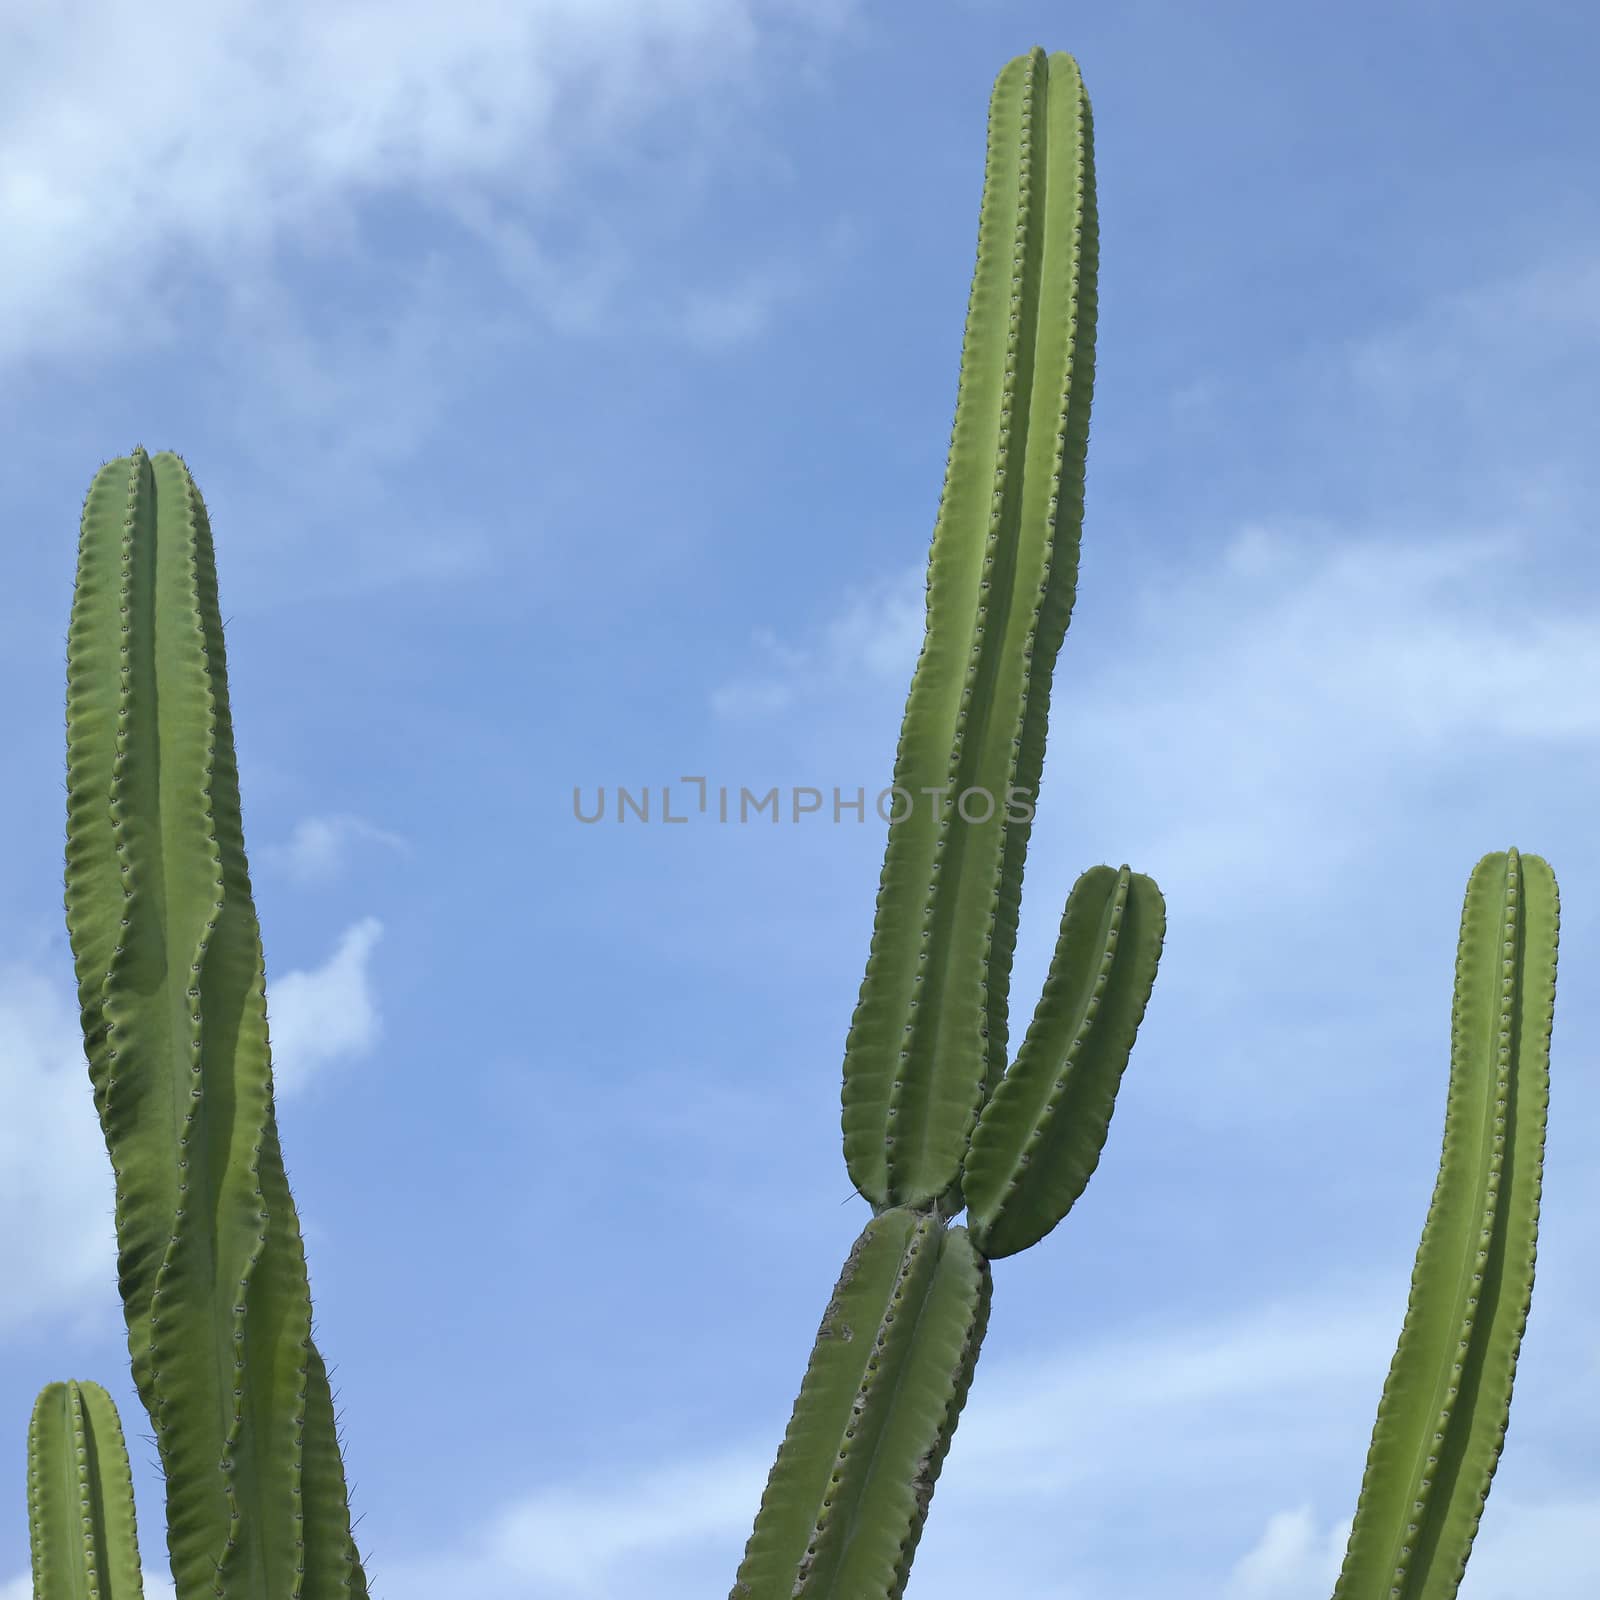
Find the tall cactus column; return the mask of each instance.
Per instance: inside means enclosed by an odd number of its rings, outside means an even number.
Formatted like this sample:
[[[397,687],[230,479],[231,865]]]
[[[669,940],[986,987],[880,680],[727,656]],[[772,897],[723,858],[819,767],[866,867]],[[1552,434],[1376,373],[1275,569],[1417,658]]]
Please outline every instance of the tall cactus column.
[[[826,1313],[732,1593],[733,1600],[898,1600],[981,1348],[992,1293],[989,1261],[1032,1246],[1064,1217],[1098,1162],[1122,1074],[1153,984],[1164,931],[1164,902],[1153,881],[1126,868],[1091,867],[1070,894],[1043,994],[1016,1058],[1007,1066],[1008,992],[1027,839],[1044,753],[1051,677],[1075,596],[1093,367],[1097,241],[1090,106],[1075,61],[1036,49],[1003,68],[992,94],[977,264],[970,298],[952,445],[929,563],[926,635],[911,686],[895,767],[896,796],[865,979],[845,1048],[842,1121],[847,1170],[876,1213],[853,1247]],[[948,1226],[965,1206],[968,1226]]]
[[[98,472],[85,502],[68,650],[68,816],[66,904],[93,1095],[116,1178],[118,1265],[135,1385],[154,1425],[166,1482],[169,1547],[178,1600],[365,1597],[368,1587],[353,1540],[326,1368],[310,1336],[311,1304],[301,1233],[282,1163],[273,1105],[260,933],[247,871],[211,534],[204,503],[182,460],[137,449]]]
[[[1416,1257],[1404,1323],[1381,1398],[1350,1538],[1333,1600],[1456,1600],[1506,1435],[1517,1361],[1533,1288],[1547,1115],[1560,917],[1558,882],[1547,860],[1512,849],[1483,856],[1470,876],[1463,909],[1453,992],[1450,1077],[1441,1163]]]

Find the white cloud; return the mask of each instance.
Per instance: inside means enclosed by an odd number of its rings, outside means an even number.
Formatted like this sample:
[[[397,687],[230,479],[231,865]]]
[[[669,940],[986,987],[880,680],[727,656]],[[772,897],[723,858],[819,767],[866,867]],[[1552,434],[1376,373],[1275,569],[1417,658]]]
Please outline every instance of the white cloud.
[[[1296,891],[1311,897],[1395,826],[1395,796],[1454,782],[1475,754],[1478,793],[1517,782],[1517,767],[1545,749],[1596,749],[1600,708],[1587,686],[1600,680],[1600,594],[1547,588],[1537,576],[1538,546],[1522,528],[1482,527],[1436,536],[1287,519],[1244,526],[1216,560],[1148,580],[1123,616],[1086,618],[1061,672],[1074,680],[1054,708],[1052,748],[1093,752],[1096,769],[1118,775],[1114,788],[1073,775],[1075,808],[1089,807],[1097,831],[1113,827],[1124,859],[1135,849],[1174,904],[1221,907],[1246,894],[1283,888],[1289,861]],[[1537,840],[1494,838],[1481,847],[1540,849]],[[1058,805],[1047,766],[1041,807]]]
[[[287,844],[268,847],[264,853],[267,860],[281,867],[294,882],[303,886],[331,881],[342,872],[347,863],[351,845],[358,841],[372,841],[404,855],[411,855],[411,846],[401,836],[380,828],[353,814],[341,813],[306,818],[297,823]]]
[[[1277,1513],[1270,1518],[1258,1544],[1236,1565],[1228,1580],[1225,1600],[1324,1600],[1337,1581],[1354,1518],[1338,1523],[1325,1535],[1318,1534],[1310,1505],[1303,1505],[1292,1511]]]
[[[289,239],[319,253],[350,254],[358,242],[351,206],[367,196],[415,190],[442,201],[467,225],[491,226],[480,190],[495,185],[525,197],[547,196],[588,160],[616,158],[666,108],[680,134],[709,126],[754,94],[759,45],[836,31],[849,9],[745,0],[551,0],[532,6],[464,0],[442,9],[423,0],[332,0],[262,9],[239,0],[167,0],[159,28],[122,27],[120,8],[106,1],[65,10],[36,4],[0,60],[0,139],[9,154],[0,182],[0,231],[8,240],[7,270],[0,284],[0,358],[45,348],[73,354],[166,341],[179,331],[178,267],[209,267],[226,286],[269,275],[270,257]],[[574,257],[560,277],[573,294],[591,280],[593,263]],[[536,260],[548,279],[553,258],[522,235],[521,268]]]
[[[120,1326],[121,1308],[115,1286],[114,1182],[93,1101],[76,1006],[65,983],[51,982],[25,966],[0,967],[0,1218],[0,1279],[8,1288],[0,1303],[0,1327],[29,1327],[45,1314],[71,1305],[83,1317],[79,1332]]]
[[[368,1053],[379,1035],[380,1021],[368,972],[371,953],[382,933],[382,923],[370,916],[345,931],[334,954],[320,969],[292,971],[277,980],[269,976],[267,988],[275,1091],[282,1096],[299,1092],[317,1071],[336,1058]]]
[[[493,1522],[486,1543],[486,1559],[509,1577],[564,1585],[573,1593],[597,1593],[609,1567],[661,1548],[695,1542],[751,1520],[772,1463],[765,1454],[752,1450],[703,1461],[667,1464],[637,1475],[629,1481],[585,1493],[558,1486],[507,1510]]]

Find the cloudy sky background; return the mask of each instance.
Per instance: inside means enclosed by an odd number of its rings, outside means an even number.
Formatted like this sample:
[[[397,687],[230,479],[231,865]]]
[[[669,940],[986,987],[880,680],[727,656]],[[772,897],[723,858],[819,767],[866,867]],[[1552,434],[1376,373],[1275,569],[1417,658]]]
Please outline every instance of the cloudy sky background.
[[[128,1429],[151,1600],[167,1588],[162,1491],[116,1298],[111,1176],[82,1060],[61,904],[63,651],[80,500],[99,463],[140,443],[187,456],[216,532],[249,849],[264,932],[282,1141],[307,1240],[320,1346],[333,1369],[360,1543],[377,1600],[694,1600],[728,1591],[837,1269],[869,1213],[845,1177],[838,1130],[841,1047],[867,953],[882,823],[577,824],[572,788],[740,786],[882,787],[919,635],[922,571],[949,436],[993,73],[1033,42],[1078,54],[1095,104],[1102,233],[1099,367],[1078,609],[1062,656],[1012,1004],[1032,1008],[1067,888],[1085,865],[1127,861],[1161,882],[1171,918],[1161,973],[1097,1175],[1068,1221],[1036,1249],[997,1264],[993,1322],[911,1577],[914,1600],[1318,1600],[1332,1590],[1439,1154],[1460,897],[1479,856],[1514,844],[1553,862],[1564,908],[1539,1274],[1508,1441],[1461,1600],[1577,1600],[1600,1583],[1597,1003],[1600,576],[1593,531],[1600,252],[1592,80],[1600,22],[1581,6],[1356,0],[1324,14],[1263,3],[867,6],[858,0],[588,0],[58,6],[31,0],[0,25],[0,400],[5,781],[0,797],[0,1535],[0,1598],[29,1595],[23,1441],[38,1388],[69,1376],[105,1383]]]

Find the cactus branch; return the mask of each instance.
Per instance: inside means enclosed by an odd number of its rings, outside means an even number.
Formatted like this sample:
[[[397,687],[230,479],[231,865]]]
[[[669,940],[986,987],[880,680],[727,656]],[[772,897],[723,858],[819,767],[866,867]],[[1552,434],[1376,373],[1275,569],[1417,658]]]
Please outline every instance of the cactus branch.
[[[31,1565],[34,1600],[144,1600],[130,1465],[120,1421],[110,1396],[98,1383],[70,1381],[46,1384],[36,1399],[28,1432],[27,1465]]]
[[[1065,1215],[1090,1180],[1106,1138],[1119,1085],[1154,983],[1165,930],[1165,903],[1154,881],[1123,866],[1120,871],[1100,865],[1082,873],[1069,898],[1044,989],[1022,1047],[978,1119],[962,1175],[974,1242],[991,1260],[1017,1253],[1042,1239]]]
[[[1404,1322],[1379,1406],[1353,1527],[1334,1600],[1455,1600],[1502,1448],[1520,1344],[1531,1299],[1546,1123],[1560,900],[1554,874],[1544,859],[1513,850],[1485,855],[1471,874],[1463,911],[1454,988],[1450,1082],[1440,1168],[1418,1250]]]
[[[261,940],[247,872],[210,523],[199,492],[180,457],[136,450],[99,471],[85,501],[68,652],[68,821],[66,903],[91,1083],[116,1182],[119,1279],[136,1388],[153,1422],[166,1479],[169,1551],[179,1600],[367,1595],[352,1536],[326,1371],[310,1335],[311,1302],[300,1229],[282,1165],[273,1104]]]

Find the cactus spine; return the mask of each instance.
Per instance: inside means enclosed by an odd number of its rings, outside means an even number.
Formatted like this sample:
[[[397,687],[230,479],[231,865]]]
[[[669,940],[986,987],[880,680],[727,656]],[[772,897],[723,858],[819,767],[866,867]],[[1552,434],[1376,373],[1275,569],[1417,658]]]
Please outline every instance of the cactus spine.
[[[1469,879],[1460,932],[1453,998],[1451,1071],[1441,1164],[1416,1259],[1404,1323],[1379,1406],[1352,1532],[1334,1600],[1455,1600],[1503,1444],[1519,1348],[1531,1299],[1546,1123],[1559,923],[1559,894],[1553,871],[1543,859],[1511,849],[1482,858]]]
[[[353,1539],[326,1369],[310,1335],[311,1301],[300,1231],[281,1156],[273,1106],[260,933],[247,873],[210,524],[200,494],[180,457],[136,450],[99,471],[85,501],[68,649],[68,813],[66,901],[90,1080],[116,1180],[119,1281],[136,1389],[153,1423],[166,1482],[169,1551],[178,1600],[255,1600],[268,1594],[310,1600],[368,1593]]]
[[[1044,752],[1050,681],[1074,600],[1092,381],[1097,247],[1090,106],[1075,61],[1036,49],[1001,70],[991,100],[984,194],[949,462],[929,560],[926,634],[910,690],[895,767],[898,816],[891,822],[869,959],[845,1054],[841,1121],[847,1171],[876,1213],[854,1245],[830,1302],[732,1591],[733,1600],[899,1600],[977,1360],[991,1301],[990,1261],[1038,1242],[1066,1213],[1092,1173],[1154,978],[1164,931],[1164,903],[1153,881],[1126,868],[1091,867],[1071,892],[1041,1002],[1015,1061],[1006,1067],[1008,989],[1029,823]],[[965,1205],[970,1226],[947,1226]]]

